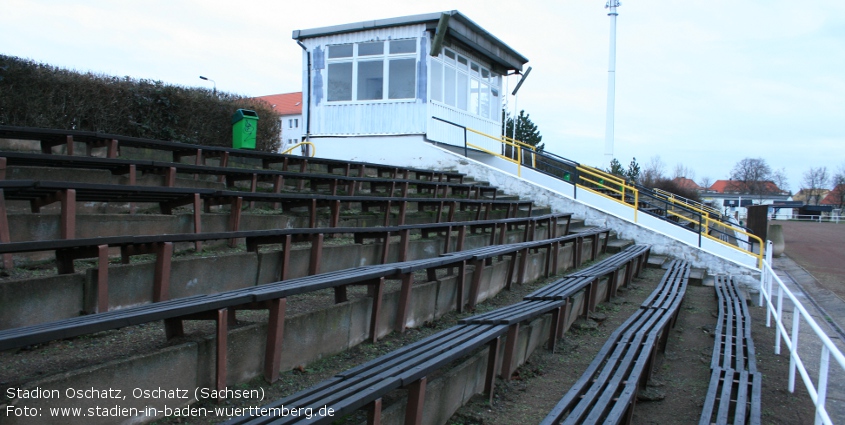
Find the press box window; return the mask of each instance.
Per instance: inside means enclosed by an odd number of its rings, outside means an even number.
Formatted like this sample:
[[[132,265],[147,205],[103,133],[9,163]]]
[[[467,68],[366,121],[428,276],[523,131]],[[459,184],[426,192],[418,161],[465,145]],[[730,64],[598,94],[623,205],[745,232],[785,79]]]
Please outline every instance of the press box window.
[[[414,99],[416,95],[416,63],[417,39],[376,41],[343,45],[328,45],[327,101],[361,101]]]

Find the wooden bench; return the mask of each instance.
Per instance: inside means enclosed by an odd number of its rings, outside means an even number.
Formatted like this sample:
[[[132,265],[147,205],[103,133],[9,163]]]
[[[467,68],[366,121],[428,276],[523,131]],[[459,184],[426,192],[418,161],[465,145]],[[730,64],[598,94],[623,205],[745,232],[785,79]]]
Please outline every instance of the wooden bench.
[[[757,424],[761,423],[761,398],[762,376],[756,369],[756,355],[753,340],[751,336],[751,319],[745,298],[739,290],[733,278],[729,276],[716,276],[714,287],[718,302],[719,310],[715,334],[713,353],[711,359],[711,379],[699,424],[708,425],[712,423]]]
[[[67,155],[74,155],[74,142],[80,142],[86,144],[86,153],[90,156],[94,148],[107,147],[107,158],[117,158],[120,147],[126,147],[172,152],[173,162],[180,162],[185,157],[195,157],[194,165],[204,165],[207,158],[219,158],[220,166],[228,167],[230,156],[260,161],[263,168],[269,168],[274,164],[282,164],[282,169],[286,171],[290,168],[298,167],[301,172],[305,171],[310,163],[326,167],[329,173],[339,170],[346,176],[350,176],[355,170],[360,178],[365,176],[368,170],[372,170],[377,177],[402,178],[408,179],[412,174],[419,180],[462,183],[464,175],[457,172],[429,170],[370,163],[319,158],[308,158],[300,156],[228,148],[175,142],[170,142],[86,131],[7,126],[0,126],[0,137],[7,138],[40,141],[42,153],[51,155],[53,146],[65,145]]]
[[[285,212],[295,208],[307,208],[309,216],[309,227],[317,227],[317,208],[326,208],[330,210],[332,228],[338,225],[342,205],[359,204],[364,212],[375,207],[383,211],[385,225],[390,225],[391,207],[399,207],[398,222],[403,225],[408,205],[415,206],[418,212],[436,210],[436,222],[443,221],[443,211],[448,210],[448,221],[453,221],[456,211],[476,210],[476,220],[489,219],[492,211],[504,211],[508,217],[517,217],[519,211],[525,211],[525,215],[531,216],[533,205],[530,201],[476,200],[454,199],[363,197],[334,196],[314,194],[268,194],[231,191],[217,191],[210,189],[138,186],[22,180],[0,180],[0,242],[10,242],[6,208],[6,200],[16,200],[29,201],[33,213],[39,212],[42,207],[58,202],[61,208],[60,234],[62,238],[74,238],[76,226],[76,202],[158,203],[163,214],[171,214],[175,207],[193,204],[194,228],[197,233],[201,232],[201,201],[207,211],[214,205],[230,205],[229,230],[235,231],[239,230],[244,201],[280,204]]]
[[[480,290],[483,266],[491,263],[494,257],[510,256],[509,266],[505,279],[505,288],[510,290],[516,274],[516,284],[523,284],[528,262],[528,256],[531,251],[545,250],[546,257],[544,273],[546,277],[550,276],[553,270],[557,270],[559,249],[567,244],[571,244],[573,248],[573,258],[580,258],[574,251],[582,249],[584,239],[604,234],[606,239],[610,229],[604,228],[597,228],[589,231],[538,241],[528,241],[516,244],[488,246],[466,251],[461,251],[456,254],[471,256],[459,264],[462,270],[469,265],[473,266],[468,299],[468,309],[473,310],[478,300]],[[459,272],[458,292],[459,312],[462,312],[463,292],[463,273]],[[594,250],[594,260],[598,252]],[[573,263],[573,268],[581,265]]]
[[[606,301],[617,295],[619,274],[623,272],[622,285],[626,287],[630,285],[634,277],[638,276],[647,262],[650,245],[633,245],[608,258],[583,269],[577,270],[571,273],[547,286],[525,296],[525,300],[565,300],[586,287],[584,307],[581,314],[585,316],[594,311],[598,303],[598,286],[601,279],[607,278],[608,282]]]
[[[638,389],[644,387],[650,377],[654,359],[661,340],[665,340],[684,295],[689,275],[689,264],[674,260],[655,291],[663,295],[650,297],[640,308],[613,333],[584,373],[540,424],[586,424],[603,423],[607,424],[630,423]]]
[[[717,321],[711,367],[744,371],[756,372],[756,355],[753,340],[751,336],[751,319],[745,298],[738,289],[734,280],[728,276],[715,276],[714,288],[717,295],[719,306],[719,312]]]
[[[490,352],[497,351],[499,338],[506,332],[508,326],[498,325],[463,325],[445,330],[356,367],[340,373],[320,384],[268,404],[262,407],[264,415],[244,416],[231,419],[225,423],[231,425],[239,424],[250,425],[269,424],[290,424],[306,422],[316,424],[328,424],[340,417],[365,407],[368,411],[368,424],[378,424],[381,419],[382,397],[391,391],[401,388],[408,388],[408,400],[405,412],[405,425],[419,425],[422,421],[427,380],[432,373],[454,361],[465,357],[486,346],[490,346]],[[283,415],[280,409],[284,406],[295,406],[301,408],[310,408],[314,413],[326,405],[334,410],[334,416],[316,416],[309,419],[303,416]],[[487,383],[492,386],[495,370],[495,364],[488,361]]]
[[[186,164],[177,162],[164,162],[156,161],[41,154],[0,151],[0,180],[5,179],[5,169],[10,166],[22,166],[106,170],[115,175],[127,175],[127,185],[135,185],[139,173],[163,175],[163,186],[174,187],[176,174],[207,175],[216,176],[230,188],[234,188],[238,181],[249,181],[250,191],[256,192],[258,183],[272,183],[274,193],[279,193],[288,181],[293,180],[297,189],[302,190],[307,181],[311,191],[316,191],[323,187],[333,195],[337,195],[338,188],[344,187],[348,196],[354,195],[356,190],[362,190],[365,184],[372,193],[379,191],[391,197],[400,193],[406,197],[410,195],[409,189],[413,187],[419,195],[431,195],[437,197],[459,196],[477,199],[489,197],[495,200],[498,188],[486,185],[467,184],[444,181],[417,180],[371,177],[356,177],[306,172],[283,171],[271,169],[255,169]]]
[[[352,234],[356,243],[362,243],[366,240],[385,241],[394,236],[400,237],[398,261],[406,261],[411,231],[420,231],[425,239],[432,233],[445,233],[444,253],[450,250],[451,233],[457,231],[457,251],[462,249],[467,232],[466,227],[479,225],[479,222],[451,222],[447,223],[431,223],[373,228],[305,228],[187,234],[178,234],[139,236],[123,236],[5,243],[0,245],[0,255],[7,256],[17,253],[52,251],[55,255],[58,274],[74,273],[74,259],[98,258],[97,279],[97,312],[108,311],[108,280],[109,248],[120,248],[122,264],[128,264],[132,255],[155,254],[155,264],[153,285],[155,301],[169,299],[170,274],[174,245],[178,243],[192,243],[196,246],[207,241],[245,239],[248,252],[256,252],[261,245],[282,244],[282,261],[277,276],[279,280],[287,280],[292,244],[299,242],[311,242],[311,251],[308,270],[310,274],[316,274],[321,266],[323,240],[328,235]],[[548,225],[564,219],[568,221],[570,214],[551,214],[545,216],[517,218],[487,221],[489,231],[494,235],[500,221],[505,221],[514,225],[521,223],[526,228],[535,228],[530,224],[537,222]],[[389,244],[385,244],[380,257],[381,263],[387,263]],[[345,295],[340,294],[338,299],[345,300]]]
[[[761,421],[761,406],[762,374],[758,372],[752,372],[745,370],[724,369],[720,367],[712,368],[710,384],[709,384],[699,425],[724,424],[740,424],[759,425]]]
[[[260,415],[248,415],[228,420],[227,425],[281,423],[290,424],[305,421],[303,417],[281,416],[279,409],[283,406],[294,406],[308,408],[316,411],[325,406],[335,409],[335,417],[317,417],[310,419],[309,423],[330,423],[338,417],[365,407],[368,411],[368,424],[380,424],[381,417],[382,397],[391,391],[401,388],[408,388],[408,399],[404,424],[420,425],[424,406],[426,379],[432,372],[452,361],[465,357],[486,345],[488,349],[484,391],[492,398],[498,361],[501,338],[507,334],[501,373],[507,379],[511,374],[520,322],[528,321],[547,313],[560,315],[565,301],[532,300],[522,302],[490,312],[460,320],[458,325],[336,375],[312,387],[262,406],[258,411]],[[498,256],[500,250],[479,248],[466,254]],[[447,260],[455,255],[442,256]],[[557,318],[553,316],[553,322],[557,323]]]
[[[233,320],[234,311],[240,309],[265,309],[270,311],[265,358],[265,378],[272,383],[278,376],[286,301],[287,297],[323,289],[345,287],[351,285],[366,285],[372,287],[373,306],[369,320],[370,336],[373,341],[377,338],[376,327],[379,322],[385,279],[397,279],[401,281],[400,299],[395,330],[400,332],[404,330],[410,306],[411,287],[414,281],[413,274],[417,271],[458,265],[473,256],[455,254],[446,256],[399,263],[382,264],[343,270],[281,281],[212,295],[202,295],[162,301],[150,304],[30,326],[0,331],[0,351],[134,325],[160,320],[164,320],[167,337],[179,336],[182,332],[181,320],[215,320],[217,325],[217,371],[218,387],[225,386],[226,366],[226,339],[228,322]],[[514,243],[513,250],[519,250],[523,247]]]

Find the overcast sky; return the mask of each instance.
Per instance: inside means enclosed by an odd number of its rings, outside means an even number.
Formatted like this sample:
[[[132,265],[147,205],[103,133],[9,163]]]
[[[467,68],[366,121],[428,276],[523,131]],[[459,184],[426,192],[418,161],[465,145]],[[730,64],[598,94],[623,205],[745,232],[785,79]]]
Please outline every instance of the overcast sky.
[[[529,59],[532,72],[520,91],[518,104],[539,127],[549,151],[590,165],[601,165],[604,159],[609,27],[604,0],[499,1],[321,1],[301,2],[258,0],[247,2],[199,0],[91,1],[5,0],[0,15],[0,53],[86,72],[151,79],[179,85],[211,87],[197,77],[204,75],[216,81],[218,90],[252,96],[301,91],[301,50],[291,38],[292,30],[457,9]],[[733,165],[744,157],[764,157],[773,169],[785,169],[793,192],[801,188],[803,173],[811,167],[826,166],[831,173],[845,166],[845,3],[828,1],[631,1],[623,1],[618,18],[615,155],[626,166],[634,156],[643,167],[653,156],[660,156],[669,174],[678,162],[694,170],[694,180],[728,178]]]

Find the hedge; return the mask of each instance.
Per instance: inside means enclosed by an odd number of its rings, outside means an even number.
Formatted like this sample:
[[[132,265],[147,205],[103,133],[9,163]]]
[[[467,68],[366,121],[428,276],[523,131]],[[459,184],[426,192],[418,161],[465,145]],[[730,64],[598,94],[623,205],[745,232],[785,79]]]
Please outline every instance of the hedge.
[[[0,125],[94,131],[120,135],[214,146],[232,146],[231,116],[238,109],[252,109],[259,115],[256,150],[278,151],[281,131],[280,117],[266,102],[234,94],[168,84],[158,81],[76,72],[20,58],[0,55]]]

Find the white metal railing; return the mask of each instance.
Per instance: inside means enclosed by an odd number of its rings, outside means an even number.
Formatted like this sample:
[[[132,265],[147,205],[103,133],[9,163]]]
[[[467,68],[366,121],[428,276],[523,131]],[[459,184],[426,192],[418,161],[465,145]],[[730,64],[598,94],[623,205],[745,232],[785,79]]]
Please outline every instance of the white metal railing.
[[[831,222],[838,223],[841,221],[845,221],[845,216],[839,215],[799,215],[795,214],[790,217],[782,218],[774,217],[775,220],[798,221],[821,222]]]
[[[783,339],[790,353],[789,384],[789,391],[794,393],[795,385],[795,373],[797,369],[816,407],[816,415],[815,424],[829,424],[833,423],[826,409],[827,390],[830,361],[831,355],[845,372],[845,357],[816,322],[779,277],[774,272],[771,266],[772,259],[771,254],[772,241],[767,241],[766,257],[761,270],[761,282],[759,304],[762,308],[765,299],[767,307],[767,327],[771,327],[771,318],[775,317],[776,329],[775,354],[780,354],[781,339]],[[802,318],[810,327],[822,344],[818,376],[818,382],[814,384],[805,365],[798,352],[800,323]],[[783,306],[784,296],[792,301],[793,306],[791,335],[783,321]],[[772,288],[777,283],[777,305],[773,304]]]

